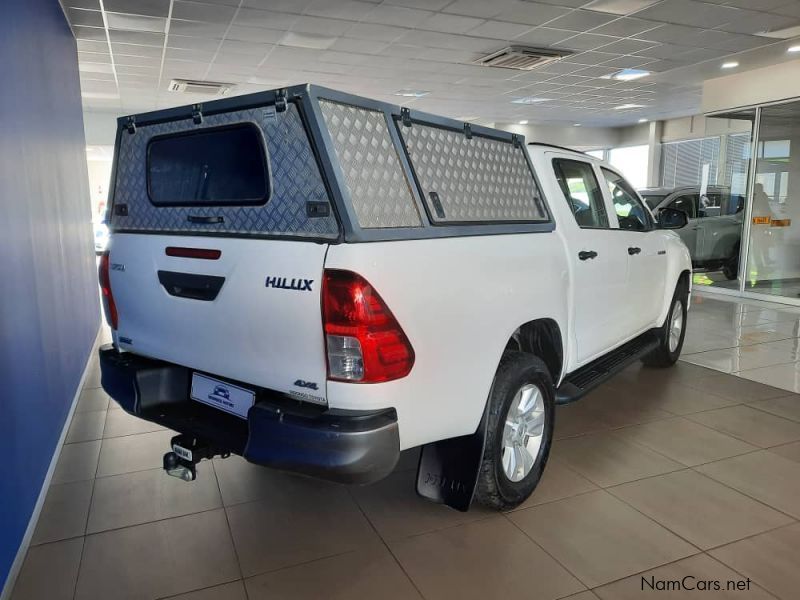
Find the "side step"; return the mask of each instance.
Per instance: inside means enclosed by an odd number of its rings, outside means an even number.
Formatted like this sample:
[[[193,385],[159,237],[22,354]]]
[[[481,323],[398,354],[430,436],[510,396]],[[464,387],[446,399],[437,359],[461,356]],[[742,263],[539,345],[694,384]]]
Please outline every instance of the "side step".
[[[556,404],[565,404],[577,400],[658,346],[657,330],[651,330],[643,334],[575,371],[567,375],[556,392]]]

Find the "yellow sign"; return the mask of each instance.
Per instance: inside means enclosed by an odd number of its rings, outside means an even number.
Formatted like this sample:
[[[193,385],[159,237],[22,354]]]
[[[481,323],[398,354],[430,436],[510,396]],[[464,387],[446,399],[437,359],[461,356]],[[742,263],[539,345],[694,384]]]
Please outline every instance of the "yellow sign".
[[[768,216],[753,216],[752,219],[753,224],[764,224],[769,225],[772,219]]]
[[[787,227],[791,225],[791,219],[772,219],[770,223],[771,227]]]

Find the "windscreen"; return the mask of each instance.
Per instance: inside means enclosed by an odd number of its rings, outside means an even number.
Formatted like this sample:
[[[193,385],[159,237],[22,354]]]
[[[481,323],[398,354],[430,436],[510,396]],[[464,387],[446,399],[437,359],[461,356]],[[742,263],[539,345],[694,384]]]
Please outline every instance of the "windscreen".
[[[157,206],[212,206],[265,204],[269,194],[269,179],[263,139],[260,130],[253,123],[242,123],[234,125],[161,136],[151,140],[148,147],[147,162],[148,191],[151,202]]]

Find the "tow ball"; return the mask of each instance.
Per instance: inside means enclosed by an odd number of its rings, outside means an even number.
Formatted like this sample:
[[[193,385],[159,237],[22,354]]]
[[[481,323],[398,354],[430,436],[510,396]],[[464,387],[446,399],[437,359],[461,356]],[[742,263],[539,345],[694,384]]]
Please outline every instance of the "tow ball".
[[[230,457],[230,451],[220,449],[196,437],[188,435],[179,435],[172,438],[170,445],[173,451],[166,453],[163,457],[163,468],[167,474],[188,482],[196,480],[197,476],[196,464],[204,459],[210,459],[218,455],[222,458]]]

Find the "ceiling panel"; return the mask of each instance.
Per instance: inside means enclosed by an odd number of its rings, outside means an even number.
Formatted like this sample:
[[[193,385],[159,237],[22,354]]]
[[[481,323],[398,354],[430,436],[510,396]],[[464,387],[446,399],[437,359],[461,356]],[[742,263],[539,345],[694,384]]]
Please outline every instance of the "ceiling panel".
[[[718,75],[721,62],[734,55],[739,63],[786,43],[755,34],[800,24],[800,1],[782,0],[169,0],[102,0],[61,0],[77,40],[85,107],[122,112],[141,111],[190,102],[195,98],[166,91],[171,78],[218,80],[235,84],[233,94],[304,82],[316,83],[456,116],[472,115],[482,120],[540,119],[603,124],[625,124],[645,113],[653,117],[697,111],[702,77]],[[530,72],[482,67],[472,63],[478,58],[512,44],[562,50],[566,57]],[[649,78],[623,83],[607,77],[626,67],[650,70]],[[646,106],[635,114],[613,109],[628,99]],[[429,92],[417,100],[394,95],[400,88]],[[522,96],[540,97],[544,101],[518,105],[510,100]]]

